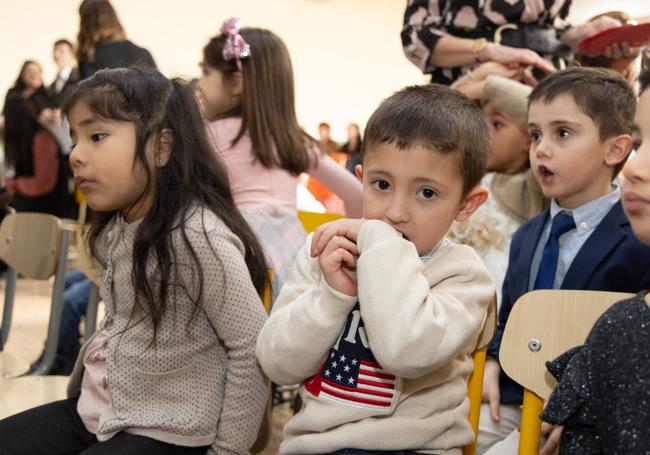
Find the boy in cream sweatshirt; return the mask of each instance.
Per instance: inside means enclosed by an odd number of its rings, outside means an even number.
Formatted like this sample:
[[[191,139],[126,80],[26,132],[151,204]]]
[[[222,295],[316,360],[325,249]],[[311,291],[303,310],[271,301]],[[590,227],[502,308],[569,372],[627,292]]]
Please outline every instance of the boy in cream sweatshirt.
[[[364,219],[344,219],[325,224],[308,237],[258,339],[257,356],[266,374],[277,384],[301,384],[302,409],[285,425],[281,454],[359,454],[389,451],[400,453],[460,454],[463,446],[474,439],[468,420],[467,381],[472,369],[472,356],[494,289],[490,275],[473,249],[443,239],[453,220],[464,221],[487,199],[487,191],[477,185],[483,175],[490,142],[490,127],[483,113],[462,95],[446,87],[434,84],[404,88],[384,101],[368,121],[362,155],[363,163],[355,169],[363,184]]]

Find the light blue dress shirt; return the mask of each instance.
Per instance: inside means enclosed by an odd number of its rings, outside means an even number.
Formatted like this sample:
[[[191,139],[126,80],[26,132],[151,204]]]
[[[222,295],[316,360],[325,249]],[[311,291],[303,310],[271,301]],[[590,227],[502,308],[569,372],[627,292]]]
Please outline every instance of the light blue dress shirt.
[[[446,248],[451,243],[447,238],[443,238],[442,240],[427,253],[419,257],[424,265],[432,256],[436,251]]]
[[[558,263],[553,285],[553,289],[559,289],[575,257],[588,238],[615,204],[620,200],[620,187],[613,183],[613,190],[608,194],[572,210],[563,209],[553,199],[550,206],[550,216],[543,229],[532,260],[530,271],[528,290],[533,290],[536,278],[542,259],[544,247],[549,237],[552,220],[557,214],[563,211],[571,213],[577,228],[560,235],[560,247]]]

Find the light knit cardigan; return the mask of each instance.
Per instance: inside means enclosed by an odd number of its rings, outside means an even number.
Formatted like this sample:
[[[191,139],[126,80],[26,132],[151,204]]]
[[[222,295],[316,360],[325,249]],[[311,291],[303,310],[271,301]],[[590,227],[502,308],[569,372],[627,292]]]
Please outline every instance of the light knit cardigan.
[[[127,224],[119,217],[105,228],[99,251],[106,264],[100,292],[108,310],[99,330],[108,336],[106,348],[107,374],[112,402],[112,411],[101,416],[96,437],[102,442],[121,430],[182,446],[212,446],[209,453],[226,454],[247,454],[256,437],[268,397],[268,384],[255,358],[255,341],[266,318],[261,301],[255,290],[245,263],[243,244],[214,213],[195,207],[186,222],[185,231],[202,267],[204,280],[202,308],[194,312],[194,305],[178,284],[182,283],[192,292],[198,291],[196,271],[192,267],[189,250],[182,242],[179,228],[172,234],[180,276],[172,277],[169,293],[172,301],[160,322],[155,347],[150,345],[153,333],[150,319],[136,312],[127,329],[134,302],[134,291],[131,280],[133,244],[140,222]],[[81,389],[86,343],[80,353],[68,387],[68,396],[79,396]],[[151,263],[150,278],[157,275]]]
[[[472,441],[473,434],[468,421],[467,381],[473,367],[471,355],[486,317],[486,309],[494,294],[492,280],[476,253],[468,246],[452,244],[435,252],[423,265],[413,243],[406,240],[389,225],[376,219],[363,222],[357,241],[360,253],[357,265],[358,297],[351,297],[333,290],[322,277],[317,259],[309,256],[311,236],[297,256],[296,263],[258,339],[257,354],[264,370],[273,381],[280,384],[303,383],[299,390],[304,407],[286,424],[280,454],[324,453],[346,448],[373,450],[414,450],[425,453],[460,454],[462,446]],[[351,326],[348,317],[358,301],[360,306],[361,325],[365,325],[365,336],[349,343],[366,342],[384,371],[395,376],[396,392],[388,408],[379,410],[355,403],[345,402],[305,390],[304,383],[319,372],[332,347],[349,340],[339,338],[343,329]]]

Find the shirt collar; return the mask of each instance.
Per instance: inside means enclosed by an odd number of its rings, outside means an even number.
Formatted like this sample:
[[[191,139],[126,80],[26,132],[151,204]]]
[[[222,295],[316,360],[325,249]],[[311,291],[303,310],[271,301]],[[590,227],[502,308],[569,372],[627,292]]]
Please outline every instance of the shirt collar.
[[[423,263],[427,262],[431,257],[432,257],[435,252],[448,246],[450,242],[447,238],[443,238],[442,240],[427,253],[419,257]]]
[[[66,80],[69,78],[73,68],[71,67],[63,67],[59,72],[59,78]]]
[[[578,234],[581,235],[589,232],[596,227],[605,216],[608,211],[620,200],[620,187],[615,181],[612,185],[612,191],[605,195],[595,200],[589,202],[572,210],[568,210],[563,208],[558,205],[555,199],[551,200],[550,210],[551,220],[562,211],[570,213],[573,217]]]

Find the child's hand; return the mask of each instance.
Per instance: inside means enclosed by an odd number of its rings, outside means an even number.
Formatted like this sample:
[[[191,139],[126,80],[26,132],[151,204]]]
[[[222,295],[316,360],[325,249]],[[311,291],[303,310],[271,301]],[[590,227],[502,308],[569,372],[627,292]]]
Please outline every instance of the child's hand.
[[[490,415],[494,422],[499,422],[500,420],[499,406],[500,402],[499,377],[500,371],[500,366],[498,362],[492,358],[488,358],[486,362],[483,387],[482,401],[489,403]]]
[[[562,434],[563,426],[558,425],[554,425],[546,422],[542,422],[541,433],[542,436],[546,436],[547,438],[545,442],[539,451],[539,455],[557,455],[559,452],[560,439]]]
[[[335,221],[329,222],[322,225],[317,228],[314,234],[311,245],[311,257],[315,257],[320,255],[334,236],[340,236],[356,243],[359,230],[364,220],[360,219],[341,219]],[[354,254],[358,257],[358,251]]]
[[[518,64],[506,65],[495,62],[485,62],[476,67],[471,73],[471,79],[475,81],[483,81],[490,75],[498,75],[515,80],[520,80],[524,69],[524,67]]]
[[[351,296],[357,296],[356,264],[358,256],[358,249],[355,243],[348,239],[342,236],[334,235],[325,246],[323,251],[318,256],[319,264],[324,277],[330,287],[341,293]]]

